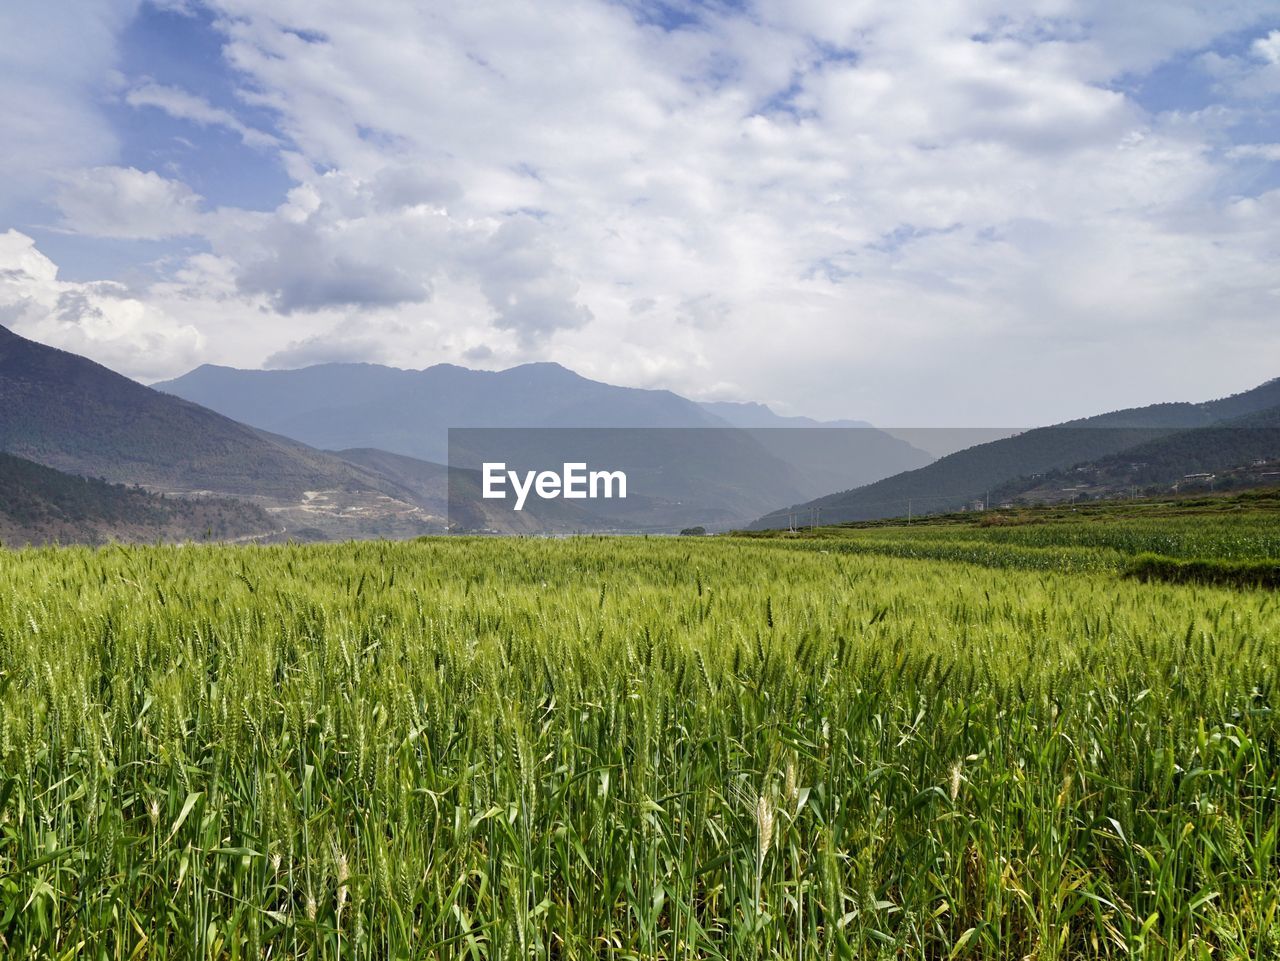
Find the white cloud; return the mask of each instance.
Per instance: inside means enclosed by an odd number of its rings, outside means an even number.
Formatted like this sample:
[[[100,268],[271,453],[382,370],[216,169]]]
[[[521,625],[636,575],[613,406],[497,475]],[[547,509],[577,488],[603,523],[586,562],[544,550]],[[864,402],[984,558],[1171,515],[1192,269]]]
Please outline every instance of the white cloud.
[[[267,148],[280,145],[278,139],[271,135],[245,125],[229,111],[212,105],[206,100],[179,88],[146,81],[128,90],[124,98],[126,103],[136,108],[150,107],[158,109],[175,118],[187,120],[202,126],[223,127],[239,135],[247,146]]]
[[[0,114],[4,119],[4,149],[0,151],[0,215],[43,194],[51,173],[110,160],[118,145],[115,133],[100,110],[99,93],[113,82],[112,72],[116,64],[116,38],[135,13],[140,0],[60,0],[56,3],[43,3],[36,0],[17,0],[0,4]]]
[[[238,291],[244,296],[262,296],[281,315],[346,307],[367,311],[400,306],[419,310],[442,282],[470,285],[486,305],[487,322],[528,347],[556,330],[580,327],[590,321],[592,313],[575,299],[579,286],[559,260],[557,229],[528,214],[479,217],[452,216],[447,206],[463,196],[454,182],[407,168],[388,166],[367,179],[332,171],[291,192],[288,201],[270,215],[225,211],[211,218],[205,229],[214,249],[231,263]]]
[[[551,331],[581,328],[593,318],[590,310],[575,301],[579,285],[556,265],[555,253],[546,233],[531,217],[514,217],[504,221],[490,236],[465,253],[466,263],[479,279],[480,287],[496,315],[493,322],[499,328],[515,331],[523,343],[530,344]]]
[[[156,239],[196,234],[201,228],[201,198],[182,182],[165,178],[153,172],[127,167],[104,166],[79,170],[66,176],[56,194],[56,202],[62,217],[62,226],[75,232],[104,237],[135,239]]]
[[[1217,80],[1226,95],[1245,101],[1269,101],[1280,95],[1280,30],[1272,30],[1268,34],[1255,38],[1243,54],[1225,54],[1210,50],[1199,57],[1200,66]]]
[[[1271,64],[1280,64],[1280,30],[1273,30],[1268,34],[1255,40],[1251,46],[1252,52],[1259,58]]]
[[[64,190],[63,209],[73,229],[131,238],[199,231],[212,250],[138,296],[165,316],[180,316],[204,335],[208,359],[250,366],[360,357],[409,365],[473,358],[490,365],[553,358],[604,380],[779,402],[801,412],[892,422],[1028,423],[1161,398],[1212,396],[1276,375],[1280,362],[1273,270],[1280,234],[1264,215],[1275,203],[1244,177],[1241,159],[1267,159],[1266,146],[1230,148],[1231,109],[1153,116],[1122,91],[1158,64],[1276,21],[1275,0],[1059,0],[873,1],[759,0],[747,15],[707,6],[700,24],[672,32],[636,19],[625,4],[579,0],[441,6],[325,0],[212,0],[244,101],[276,113],[277,150],[297,185],[276,211],[202,210],[196,194],[158,175],[107,167]],[[129,102],[255,137],[235,116],[188,92],[146,81],[125,95]],[[1265,97],[1273,32],[1232,58],[1218,53],[1224,96]]]
[[[200,362],[206,343],[196,327],[177,321],[154,305],[132,295],[123,285],[108,281],[78,283],[59,281],[57,267],[37,249],[32,238],[12,229],[0,235],[0,319],[15,332],[41,342],[86,356],[135,377],[154,379]]]
[[[1230,148],[1226,152],[1226,156],[1232,159],[1241,159],[1248,160],[1253,159],[1271,162],[1280,162],[1280,143],[1264,143],[1260,144],[1245,144]]]

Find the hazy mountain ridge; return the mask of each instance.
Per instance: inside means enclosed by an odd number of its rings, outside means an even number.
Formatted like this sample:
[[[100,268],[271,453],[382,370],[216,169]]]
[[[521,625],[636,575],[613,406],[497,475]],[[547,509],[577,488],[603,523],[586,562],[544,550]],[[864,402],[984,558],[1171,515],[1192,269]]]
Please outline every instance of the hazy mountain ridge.
[[[701,402],[700,407],[733,426],[743,428],[873,428],[871,424],[864,421],[843,419],[822,421],[806,416],[778,415],[768,405],[755,402]]]
[[[620,387],[588,379],[556,363],[531,363],[499,371],[478,371],[444,363],[416,371],[368,364],[325,364],[293,370],[255,371],[205,365],[156,388],[327,450],[374,450],[439,464],[451,461],[448,445],[449,428],[592,430],[596,428],[645,428],[643,432],[617,438],[620,447],[602,436],[506,438],[511,452],[520,448],[532,463],[545,460],[540,454],[577,445],[581,457],[638,472],[658,464],[668,465],[668,477],[654,480],[647,512],[634,499],[620,514],[646,529],[694,512],[689,495],[705,496],[707,524],[737,525],[780,498],[808,498],[836,486],[863,483],[931,462],[932,457],[906,442],[856,421],[821,422],[811,418],[779,416],[762,403],[698,403],[668,391]],[[717,428],[696,438],[680,436],[681,430]],[[640,445],[644,457],[634,458],[631,444]],[[382,460],[382,470],[396,473],[391,461]],[[368,455],[357,460],[370,467]]]
[[[855,422],[783,417],[761,403],[696,403],[671,392],[617,387],[584,378],[557,364],[539,363],[493,372],[442,364],[418,372],[367,364],[329,364],[292,371],[247,371],[206,365],[160,387],[180,390],[277,429],[282,426],[328,440],[357,438],[334,453],[240,422],[186,398],[145,387],[86,359],[26,340],[0,326],[0,449],[51,468],[171,492],[241,497],[256,503],[282,529],[319,537],[404,537],[444,531],[451,513],[457,527],[513,533],[602,529],[651,529],[688,523],[724,525],[782,502],[803,520],[820,515],[823,522],[952,509],[983,499],[1015,497],[1077,469],[1118,484],[1137,453],[1165,474],[1270,454],[1268,430],[1280,425],[1280,378],[1230,397],[1201,403],[1162,403],[1083,418],[963,449],[936,461],[904,440],[873,428],[849,429]],[[587,445],[603,464],[624,464],[640,478],[657,463],[656,485],[622,506],[543,502],[516,516],[480,499],[475,471],[454,470],[402,448],[433,449],[444,461],[448,426],[515,427],[531,464],[546,454],[524,428],[646,427],[642,435],[600,435]],[[1230,422],[1240,432],[1211,442],[1197,429]],[[803,500],[807,493],[843,482],[851,485],[839,493]],[[450,480],[464,497],[449,509]],[[368,442],[372,434],[400,451]],[[707,432],[653,428],[722,428]]]
[[[256,427],[279,433],[324,450],[374,448],[437,463],[447,461],[447,430],[454,427],[726,427],[730,424],[695,403],[669,391],[619,387],[591,380],[553,363],[531,363],[501,371],[479,371],[443,363],[417,371],[369,364],[327,364],[292,370],[259,371],[204,365],[180,377],[153,385],[156,389],[199,404]]]
[[[65,471],[184,494],[213,493],[252,499],[287,531],[304,531],[307,537],[403,537],[444,531],[449,515],[465,529],[523,532],[593,529],[655,529],[701,519],[723,526],[738,524],[781,498],[809,496],[827,486],[827,475],[846,476],[818,431],[733,430],[726,421],[672,392],[616,387],[589,380],[553,363],[532,364],[490,373],[443,364],[420,372],[357,364],[326,365],[294,371],[245,371],[205,366],[182,379],[194,397],[258,421],[251,427],[184,398],[145,387],[81,357],[34,343],[5,330],[0,337],[0,448]],[[659,464],[652,489],[635,492],[622,506],[542,503],[516,515],[480,498],[478,477],[369,443],[369,434],[393,446],[433,449],[445,459],[447,428],[458,424],[518,427],[522,445],[531,438],[525,427],[644,427],[643,435],[596,434],[589,449],[638,473]],[[927,455],[876,431],[858,432],[886,460],[878,469],[853,456],[852,470],[880,469],[881,475]],[[356,439],[335,455],[265,429],[283,426],[328,442]],[[462,497],[449,510],[449,480]],[[811,440],[810,449],[793,441],[802,436]],[[764,406],[741,405],[770,416]],[[783,458],[770,451],[782,443]]]

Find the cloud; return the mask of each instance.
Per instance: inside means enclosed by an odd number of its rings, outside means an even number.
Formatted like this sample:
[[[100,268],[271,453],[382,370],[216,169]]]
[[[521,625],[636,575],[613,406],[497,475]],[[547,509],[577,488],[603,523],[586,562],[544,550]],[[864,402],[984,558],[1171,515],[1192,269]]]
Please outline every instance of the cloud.
[[[285,314],[335,306],[376,307],[418,302],[428,299],[430,292],[429,282],[411,275],[394,264],[354,244],[334,243],[323,231],[306,224],[276,223],[266,231],[271,240],[266,257],[243,264],[237,281],[244,292],[268,294],[275,309]]]
[[[322,309],[335,291],[300,297],[291,278],[346,251],[393,271],[372,292],[392,291],[410,314],[432,303],[404,298],[406,277],[435,292],[446,282],[474,290],[487,310],[394,331],[375,316],[368,328],[434,360],[425,330],[451,329],[455,343],[491,344],[496,360],[547,356],[622,382],[670,386],[690,394],[723,381],[824,414],[924,418],[947,390],[962,397],[974,370],[1015,382],[1029,370],[1026,397],[1056,378],[1040,359],[1083,342],[1111,343],[1133,370],[1145,366],[1156,321],[1186,340],[1203,338],[1200,312],[1228,300],[1241,330],[1271,308],[1260,278],[1270,241],[1227,222],[1205,229],[1206,204],[1224,182],[1199,131],[1161,123],[1121,91],[1116,82],[1262,18],[1256,4],[1193,6],[976,0],[943,8],[922,0],[894,6],[762,3],[752,17],[714,9],[668,31],[618,5],[583,2],[460,8],[430,17],[397,5],[309,8],[224,0],[228,57],[297,149],[299,190],[267,225],[216,245],[244,265],[264,256],[271,280],[241,281],[247,291],[277,290],[278,306]],[[1129,395],[1104,382],[1109,399],[1036,401],[1064,413],[1175,389],[1171,376],[1133,375]],[[393,196],[379,183],[429,177],[449,188]],[[911,369],[930,370],[930,390],[891,386]],[[964,371],[949,366],[978,342],[987,345]],[[270,250],[310,251],[283,270]],[[370,308],[397,310],[390,297],[361,295]],[[969,411],[949,402],[948,415],[982,417],[982,399]],[[313,239],[299,240],[279,222],[295,223]],[[883,237],[911,238],[885,250]],[[1223,385],[1245,375],[1223,369]]]
[[[441,216],[430,209],[393,207],[389,212],[384,209],[382,192],[369,182],[336,172],[292,191],[287,202],[270,214],[227,214],[209,231],[214,248],[234,263],[237,287],[243,294],[264,294],[277,311],[287,314],[341,307],[375,308],[424,302],[430,297],[436,247],[440,246]]]
[[[1271,159],[1267,122],[1274,118],[1275,0],[1060,0],[873,3],[761,0],[749,5],[677,5],[683,16],[657,16],[645,5],[579,0],[439,6],[275,0],[209,0],[238,99],[275,124],[257,132],[195,93],[160,82],[149,64],[127,66],[126,102],[231,131],[279,158],[295,186],[274,210],[209,209],[182,183],[120,166],[72,177],[62,204],[69,228],[112,236],[169,236],[196,230],[208,248],[135,296],[165,317],[180,316],[203,335],[209,359],[246,365],[360,357],[417,365],[464,358],[495,364],[550,358],[611,381],[776,401],[792,411],[894,422],[1033,422],[1184,394],[1208,396],[1272,376],[1280,361],[1273,268],[1280,232],[1265,216],[1276,206],[1255,161]],[[1202,68],[1217,80],[1209,106],[1187,94],[1185,109],[1145,106],[1203,84]],[[1152,99],[1133,95],[1145,85],[1163,86]]]
[[[575,301],[579,287],[558,264],[548,236],[533,218],[521,216],[505,220],[489,237],[466,252],[463,261],[478,275],[481,289],[496,314],[494,322],[497,327],[515,331],[525,345],[533,343],[552,331],[579,328],[592,321],[591,311]]]
[[[157,378],[198,363],[206,345],[202,334],[193,326],[174,320],[170,315],[130,293],[122,284],[106,281],[78,283],[59,281],[57,267],[37,249],[31,237],[11,229],[0,235],[0,313],[13,331],[47,344],[87,356],[135,377]]]
[[[348,323],[337,330],[310,336],[292,343],[268,356],[262,364],[267,369],[292,369],[319,364],[380,361],[390,360],[384,353],[384,345],[380,339],[359,326]]]
[[[5,150],[0,151],[0,215],[20,209],[45,193],[51,176],[62,170],[110,161],[118,146],[118,138],[99,107],[100,92],[113,83],[117,37],[136,13],[140,0],[66,0],[56,3],[21,2],[0,4],[0,116],[4,117]]]
[[[245,125],[229,111],[214,106],[204,99],[179,88],[146,81],[128,90],[124,98],[126,103],[136,108],[149,107],[158,109],[172,117],[189,121],[204,127],[212,126],[225,128],[237,134],[246,145],[261,148],[277,147],[280,143],[276,137]]]
[[[1280,30],[1273,30],[1268,34],[1253,41],[1250,49],[1256,57],[1270,64],[1280,64]]]
[[[153,172],[127,167],[103,166],[76,171],[65,177],[56,195],[62,226],[71,231],[103,237],[131,239],[161,239],[195,234],[201,230],[201,198],[182,182],[165,178]]]
[[[1271,162],[1280,162],[1280,143],[1262,143],[1260,144],[1243,144],[1228,149],[1225,154],[1229,159],[1260,160]]]
[[[1197,61],[1204,70],[1217,80],[1220,88],[1228,97],[1250,103],[1271,101],[1280,95],[1280,30],[1273,30],[1265,35],[1256,37],[1243,53],[1225,54],[1212,49],[1201,55]]]
[[[275,310],[287,314],[345,307],[376,309],[428,302],[436,285],[445,280],[471,285],[488,305],[489,322],[498,329],[513,332],[520,343],[531,346],[556,331],[581,327],[593,317],[575,298],[579,288],[558,258],[556,229],[525,212],[479,218],[454,216],[446,205],[459,201],[463,194],[456,182],[407,167],[388,165],[367,178],[331,172],[294,191],[287,203],[268,215],[225,215],[208,233],[215,250],[235,261],[237,288],[246,295],[265,295]]]

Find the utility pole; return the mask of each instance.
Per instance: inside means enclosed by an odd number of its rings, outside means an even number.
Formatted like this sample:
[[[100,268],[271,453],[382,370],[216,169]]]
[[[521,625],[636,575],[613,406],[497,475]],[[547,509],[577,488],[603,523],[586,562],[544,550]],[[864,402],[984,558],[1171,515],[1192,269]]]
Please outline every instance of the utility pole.
[[[911,498],[908,498],[908,523],[910,524],[912,521],[912,502]]]

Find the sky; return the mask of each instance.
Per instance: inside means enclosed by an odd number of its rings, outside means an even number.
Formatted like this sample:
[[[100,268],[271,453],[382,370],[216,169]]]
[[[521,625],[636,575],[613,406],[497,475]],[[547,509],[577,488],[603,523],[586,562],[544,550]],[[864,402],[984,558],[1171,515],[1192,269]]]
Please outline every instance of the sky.
[[[467,4],[392,0],[8,0],[0,9],[0,324],[150,383],[206,363],[275,368],[351,360],[421,368],[441,361],[492,370],[547,359],[609,383],[670,389],[699,400],[762,400],[780,412],[902,426],[1031,425],[1164,400],[1209,400],[1280,376],[1280,0],[479,0]]]

